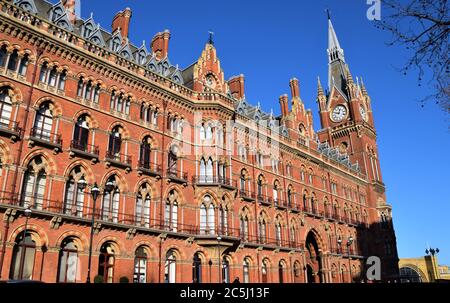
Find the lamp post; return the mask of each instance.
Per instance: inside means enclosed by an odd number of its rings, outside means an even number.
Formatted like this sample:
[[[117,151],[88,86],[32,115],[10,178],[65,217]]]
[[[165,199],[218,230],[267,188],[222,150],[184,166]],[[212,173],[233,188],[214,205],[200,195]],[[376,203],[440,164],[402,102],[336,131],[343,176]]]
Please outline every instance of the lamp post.
[[[92,252],[93,234],[94,229],[95,213],[96,201],[100,193],[100,189],[98,188],[97,183],[95,183],[91,190],[91,194],[93,199],[93,208],[91,224],[90,237],[89,253],[88,262],[88,267],[87,278],[86,283],[90,283],[90,279],[91,261]]]
[[[439,253],[439,249],[438,248],[434,249],[435,248],[428,248],[430,249],[426,249],[426,251],[425,251],[427,255],[431,255],[433,256]]]
[[[221,259],[220,246],[221,236],[219,236],[217,237],[218,243],[218,264],[219,272],[218,270],[219,276],[218,274],[219,279],[219,283],[223,282],[221,280]]]

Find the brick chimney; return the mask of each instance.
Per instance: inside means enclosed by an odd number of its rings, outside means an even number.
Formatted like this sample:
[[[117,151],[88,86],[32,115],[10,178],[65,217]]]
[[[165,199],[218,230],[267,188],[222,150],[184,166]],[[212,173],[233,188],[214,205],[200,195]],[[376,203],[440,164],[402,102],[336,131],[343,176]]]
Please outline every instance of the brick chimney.
[[[282,117],[286,117],[289,113],[288,100],[288,96],[289,95],[285,94],[281,96],[280,95],[279,99],[281,110]]]
[[[76,0],[64,0],[63,3],[64,8],[66,9],[69,21],[73,24],[75,23],[76,19]]]
[[[292,98],[295,99],[299,99],[300,97],[299,83],[298,79],[294,78],[290,80],[290,85]]]
[[[132,14],[131,8],[127,8],[123,11],[121,11],[117,13],[112,22],[112,30],[113,34],[115,32],[119,29],[121,33],[123,39],[126,41],[128,40],[129,29],[129,25]]]
[[[155,54],[158,60],[164,59],[168,54],[168,50],[169,44],[170,34],[169,30],[166,29],[164,32],[160,32],[155,35],[152,40],[151,45],[152,52]]]
[[[244,76],[242,73],[241,75],[232,77],[228,81],[229,88],[231,93],[233,96],[234,97],[240,100],[245,96],[244,77]]]

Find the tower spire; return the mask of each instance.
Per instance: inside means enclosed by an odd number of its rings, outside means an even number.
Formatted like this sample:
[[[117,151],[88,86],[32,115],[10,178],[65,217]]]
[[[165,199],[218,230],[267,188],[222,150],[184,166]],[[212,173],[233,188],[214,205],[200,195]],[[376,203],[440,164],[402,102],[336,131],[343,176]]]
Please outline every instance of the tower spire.
[[[344,51],[341,47],[334,28],[330,15],[329,11],[327,9],[328,19],[328,49],[327,49],[329,65],[328,86],[330,92],[333,86],[334,86],[338,89],[345,94],[346,90],[346,72],[347,68],[345,62]]]

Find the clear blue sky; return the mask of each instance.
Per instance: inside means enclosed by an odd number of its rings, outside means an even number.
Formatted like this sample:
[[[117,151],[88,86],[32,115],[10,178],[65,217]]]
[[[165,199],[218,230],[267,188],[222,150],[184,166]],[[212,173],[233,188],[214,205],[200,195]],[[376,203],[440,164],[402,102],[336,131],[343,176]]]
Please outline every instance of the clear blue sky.
[[[129,6],[133,12],[129,36],[134,44],[140,45],[144,39],[148,45],[154,34],[167,28],[172,32],[168,54],[172,64],[178,64],[183,68],[198,60],[211,28],[215,33],[215,44],[226,78],[243,73],[246,78],[246,96],[254,105],[259,101],[265,110],[279,113],[278,96],[289,92],[288,80],[296,76],[300,82],[302,99],[315,115],[315,130],[320,128],[316,101],[316,81],[318,74],[325,86],[327,81],[327,21],[324,9],[328,7],[332,13],[333,23],[353,76],[362,76],[372,99],[383,178],[387,188],[387,198],[392,207],[400,257],[417,257],[423,255],[427,244],[440,249],[439,261],[450,265],[450,241],[449,233],[450,212],[449,157],[450,145],[449,118],[433,102],[422,109],[416,100],[428,93],[426,87],[418,87],[415,76],[404,76],[395,70],[405,61],[407,53],[401,48],[385,46],[390,37],[386,32],[378,30],[366,17],[367,5],[366,0],[264,1],[252,1],[232,0],[218,2],[209,0],[193,1],[91,0],[82,2],[82,16],[86,18],[93,12],[95,21],[108,30],[115,13]]]

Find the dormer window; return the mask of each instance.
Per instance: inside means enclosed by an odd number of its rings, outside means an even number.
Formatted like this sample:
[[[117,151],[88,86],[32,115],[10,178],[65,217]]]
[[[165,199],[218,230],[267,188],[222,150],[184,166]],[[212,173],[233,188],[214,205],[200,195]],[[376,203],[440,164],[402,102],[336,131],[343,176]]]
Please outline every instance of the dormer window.
[[[83,36],[85,38],[89,38],[93,32],[94,28],[93,30],[93,26],[92,24],[88,24],[84,27],[84,31]]]
[[[112,42],[111,47],[112,51],[117,52],[119,49],[121,45],[121,43],[120,38],[116,37],[112,40]]]
[[[51,20],[53,22],[59,19],[63,14],[64,13],[62,8],[60,7],[58,7],[54,9],[53,12]]]

